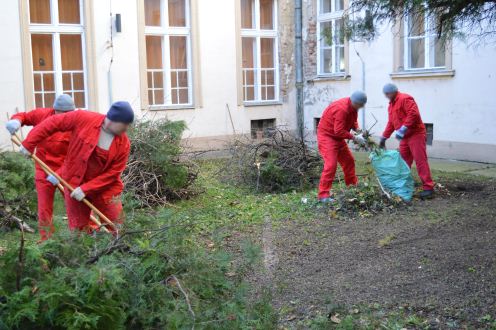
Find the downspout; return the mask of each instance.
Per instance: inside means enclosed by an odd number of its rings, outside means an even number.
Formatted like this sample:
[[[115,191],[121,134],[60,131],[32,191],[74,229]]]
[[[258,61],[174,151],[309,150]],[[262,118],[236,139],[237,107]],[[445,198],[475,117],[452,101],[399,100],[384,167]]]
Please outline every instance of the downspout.
[[[366,92],[365,89],[366,68],[366,66],[365,62],[358,51],[357,50],[355,46],[355,51],[361,62],[362,66],[362,78],[361,76],[362,82],[362,86],[361,88],[363,92]],[[362,110],[362,126],[361,124],[362,129],[366,129],[366,106],[364,106]]]
[[[112,67],[114,59],[114,54],[113,33],[113,23],[112,4],[112,0],[110,0],[110,36],[109,47],[111,51],[111,55],[108,69],[107,73],[108,85],[108,89],[109,107],[112,105],[113,101],[113,90],[112,71]]]
[[[304,136],[304,116],[303,93],[303,63],[302,50],[303,46],[302,37],[302,0],[295,0],[295,55],[296,77],[296,105],[297,127],[297,132],[299,137],[303,140]]]

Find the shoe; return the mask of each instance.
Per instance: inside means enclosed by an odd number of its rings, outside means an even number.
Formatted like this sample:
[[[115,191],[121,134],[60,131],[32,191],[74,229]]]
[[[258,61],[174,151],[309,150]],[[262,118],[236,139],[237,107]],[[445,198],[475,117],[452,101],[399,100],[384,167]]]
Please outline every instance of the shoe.
[[[428,199],[432,199],[434,194],[433,190],[424,190],[418,194],[419,198],[423,200]]]
[[[333,198],[329,197],[325,197],[323,198],[319,198],[319,202],[321,203],[328,204],[333,203],[335,200]]]

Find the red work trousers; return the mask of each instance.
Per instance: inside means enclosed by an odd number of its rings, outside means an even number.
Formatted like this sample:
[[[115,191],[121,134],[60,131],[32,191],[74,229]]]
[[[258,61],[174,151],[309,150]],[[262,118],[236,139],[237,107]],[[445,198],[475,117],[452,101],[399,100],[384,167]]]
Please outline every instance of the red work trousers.
[[[54,195],[57,188],[44,178],[38,178],[38,176],[35,180],[35,185],[37,193],[38,199],[38,226],[40,234],[41,241],[45,241],[52,235],[54,231],[53,220],[53,209]]]
[[[418,134],[415,134],[401,140],[399,149],[402,157],[410,168],[415,160],[416,165],[418,174],[422,182],[424,190],[433,190],[434,186],[428,161],[426,149],[426,135],[422,133]]]
[[[95,227],[90,219],[91,209],[85,204],[70,197],[70,193],[68,189],[65,189],[65,201],[69,223],[69,230],[91,231]],[[91,203],[114,223],[122,223],[123,217],[123,210],[121,201],[117,198],[108,200],[98,197],[86,197]],[[107,230],[112,231],[111,227],[107,226]],[[101,218],[100,221],[103,225],[105,223]]]
[[[337,168],[337,164],[339,163],[344,173],[345,184],[348,186],[357,184],[358,180],[355,173],[355,162],[352,154],[345,141],[346,140],[338,140],[320,133],[318,136],[318,148],[324,162],[324,165],[320,180],[318,197],[319,199],[323,198],[330,197],[330,192]]]

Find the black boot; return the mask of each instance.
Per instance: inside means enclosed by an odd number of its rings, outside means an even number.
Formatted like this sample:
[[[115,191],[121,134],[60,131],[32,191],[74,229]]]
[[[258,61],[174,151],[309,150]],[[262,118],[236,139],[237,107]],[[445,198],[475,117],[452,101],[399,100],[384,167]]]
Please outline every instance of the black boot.
[[[420,192],[418,196],[423,200],[428,199],[432,199],[434,194],[433,190],[422,190],[424,191]]]

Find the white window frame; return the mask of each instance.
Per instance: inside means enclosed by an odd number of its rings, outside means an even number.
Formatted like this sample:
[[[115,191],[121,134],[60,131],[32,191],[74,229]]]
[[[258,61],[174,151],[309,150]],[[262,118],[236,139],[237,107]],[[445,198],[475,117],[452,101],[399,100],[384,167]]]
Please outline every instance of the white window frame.
[[[163,76],[164,104],[148,104],[150,109],[176,108],[179,107],[193,107],[193,84],[192,61],[191,28],[191,8],[189,0],[185,0],[186,22],[185,27],[169,27],[168,0],[160,0],[161,12],[161,26],[147,26],[145,20],[145,40],[147,36],[157,36],[162,38],[162,69],[149,69],[145,67],[147,77],[149,72],[162,72]],[[179,36],[186,37],[186,51],[187,69],[171,69],[170,54],[170,36]],[[171,71],[181,72],[187,71],[188,85],[188,102],[173,104],[172,99]],[[152,98],[155,102],[154,86],[149,86],[147,78],[147,89],[148,93],[152,92]],[[145,42],[145,52],[147,51]],[[154,80],[152,76],[152,85]],[[149,103],[149,97],[146,101]],[[185,89],[178,87],[177,89]],[[143,0],[143,5],[146,3]]]
[[[447,68],[445,59],[445,66],[435,66],[435,53],[431,55],[432,49],[435,52],[435,42],[437,36],[433,29],[431,25],[431,20],[429,14],[426,12],[424,15],[424,34],[419,36],[410,36],[409,25],[411,16],[406,16],[404,20],[404,32],[405,36],[404,41],[404,57],[403,61],[404,67],[406,71],[438,70],[443,70]],[[410,40],[420,40],[424,38],[424,67],[412,68],[411,69],[409,61],[410,57]],[[444,56],[446,57],[446,48]]]
[[[345,76],[347,71],[346,44],[346,39],[343,44],[338,45],[334,42],[330,46],[322,47],[321,23],[331,22],[332,36],[334,41],[336,32],[336,24],[337,20],[342,20],[344,15],[344,9],[346,5],[346,1],[344,2],[343,9],[339,10],[335,10],[337,0],[331,0],[331,11],[326,13],[322,12],[323,5],[321,0],[317,0],[317,71],[317,76]],[[325,72],[323,69],[323,58],[322,54],[325,49],[332,49],[332,68],[331,72]],[[337,64],[338,50],[340,47],[344,47],[344,53],[345,69],[341,72]]]
[[[36,94],[42,94],[43,107],[51,108],[53,104],[45,104],[44,96],[45,92],[36,92],[34,89],[34,74],[41,74],[41,83],[43,87],[43,74],[54,74],[55,92],[55,96],[60,95],[64,93],[63,86],[63,73],[71,73],[71,86],[73,89],[73,73],[82,73],[84,78],[84,90],[67,90],[64,92],[84,92],[84,97],[85,106],[83,109],[88,109],[88,95],[87,68],[84,23],[84,0],[79,0],[80,24],[60,23],[59,20],[58,0],[50,0],[50,7],[51,23],[31,23],[31,19],[29,16],[29,30],[30,38],[29,38],[31,66],[32,70],[33,90],[33,95],[36,101]],[[60,34],[74,34],[81,35],[81,46],[82,52],[83,70],[70,70],[62,71],[62,65],[60,39]],[[52,35],[52,52],[54,68],[52,71],[35,71],[33,66],[31,37],[32,34],[48,34]],[[27,0],[28,13],[29,11],[29,0]]]
[[[273,0],[273,18],[273,30],[260,29],[260,0],[253,0],[254,16],[254,28],[252,29],[241,28],[241,37],[249,37],[255,39],[255,47],[254,51],[256,55],[254,58],[254,68],[242,68],[242,74],[243,100],[244,104],[274,103],[279,101],[280,94],[279,69],[279,55],[278,21],[277,0]],[[274,53],[273,55],[274,69],[261,69],[261,38],[270,38],[274,40]],[[262,100],[262,87],[272,87],[272,85],[262,85],[262,70],[274,70],[274,99],[268,100]],[[245,100],[247,93],[247,88],[252,86],[246,84],[245,72],[251,70],[256,72],[255,77],[254,100]]]

